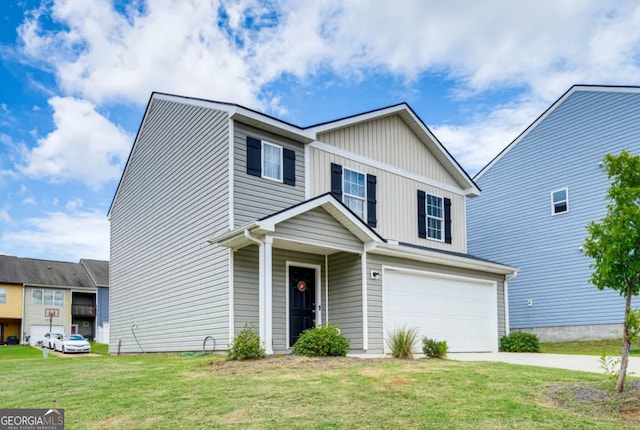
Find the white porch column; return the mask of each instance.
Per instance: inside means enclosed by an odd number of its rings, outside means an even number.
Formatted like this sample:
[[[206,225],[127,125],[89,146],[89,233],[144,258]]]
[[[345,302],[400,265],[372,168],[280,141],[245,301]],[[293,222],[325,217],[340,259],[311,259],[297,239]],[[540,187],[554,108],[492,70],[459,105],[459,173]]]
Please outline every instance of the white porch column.
[[[366,250],[363,250],[363,252],[361,255],[361,262],[362,284],[362,302],[363,324],[363,350],[368,351],[368,303],[367,280],[367,259]]]
[[[263,262],[264,266],[264,318],[265,336],[260,338],[264,339],[265,345],[265,350],[266,354],[271,355],[273,354],[273,333],[272,329],[273,317],[273,298],[272,275],[272,250],[273,238],[269,236],[266,236],[264,242],[264,257]]]
[[[265,270],[264,272],[265,264],[265,254],[264,250],[265,246],[261,243],[259,246],[259,291],[259,317],[258,321],[259,329],[259,336],[260,340],[266,342],[266,330],[265,323],[266,319],[265,314]]]

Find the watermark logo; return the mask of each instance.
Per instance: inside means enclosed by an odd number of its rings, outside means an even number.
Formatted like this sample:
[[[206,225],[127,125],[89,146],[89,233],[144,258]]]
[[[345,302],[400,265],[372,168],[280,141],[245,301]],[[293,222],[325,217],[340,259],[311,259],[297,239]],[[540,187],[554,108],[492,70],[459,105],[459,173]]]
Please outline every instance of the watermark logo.
[[[0,409],[0,430],[64,430],[64,409]]]

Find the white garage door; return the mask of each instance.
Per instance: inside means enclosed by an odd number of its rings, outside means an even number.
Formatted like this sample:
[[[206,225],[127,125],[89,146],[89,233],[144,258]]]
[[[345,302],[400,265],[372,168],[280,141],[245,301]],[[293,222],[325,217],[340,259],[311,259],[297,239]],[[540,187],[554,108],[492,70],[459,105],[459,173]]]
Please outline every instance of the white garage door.
[[[383,322],[385,330],[385,351],[388,352],[386,337],[396,329],[404,327],[416,327],[419,332],[419,343],[415,345],[417,351],[422,351],[422,337],[426,336],[433,339],[446,340],[449,348],[449,352],[485,352],[498,351],[497,307],[497,286],[495,282],[423,272],[406,272],[386,269],[383,278]]]
[[[30,345],[35,346],[37,342],[42,340],[44,335],[49,332],[50,327],[47,323],[47,325],[31,325],[30,330],[30,337],[29,341]],[[51,332],[58,333],[64,333],[64,325],[52,325]]]

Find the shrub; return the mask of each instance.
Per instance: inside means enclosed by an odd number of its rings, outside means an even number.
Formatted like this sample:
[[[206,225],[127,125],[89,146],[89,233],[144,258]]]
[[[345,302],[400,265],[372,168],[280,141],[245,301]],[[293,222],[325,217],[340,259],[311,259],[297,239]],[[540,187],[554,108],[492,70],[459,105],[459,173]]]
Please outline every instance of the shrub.
[[[412,350],[418,338],[418,330],[415,328],[408,328],[404,327],[391,333],[387,341],[387,346],[391,349],[391,353],[394,358],[407,359],[413,358]]]
[[[337,325],[329,325],[311,328],[303,331],[296,342],[293,347],[293,351],[296,355],[307,356],[346,356],[350,346],[350,340],[341,334]]]
[[[446,358],[448,352],[448,348],[446,340],[440,341],[424,337],[423,340],[423,352],[427,357],[432,358],[438,358],[442,359]]]
[[[500,350],[507,352],[540,352],[540,342],[538,337],[536,334],[525,332],[513,332],[506,336],[503,336],[500,340]]]
[[[252,324],[245,324],[243,329],[237,335],[229,346],[228,359],[233,360],[242,360],[261,359],[266,357],[265,349],[262,347],[259,336],[254,325]]]

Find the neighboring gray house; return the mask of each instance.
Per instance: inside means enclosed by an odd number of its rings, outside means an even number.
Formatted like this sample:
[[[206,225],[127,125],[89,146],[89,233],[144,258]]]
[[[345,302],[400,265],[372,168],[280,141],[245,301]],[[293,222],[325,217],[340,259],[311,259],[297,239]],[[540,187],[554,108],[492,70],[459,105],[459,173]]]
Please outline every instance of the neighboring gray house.
[[[602,219],[606,212],[605,194],[609,184],[600,162],[607,153],[617,154],[624,149],[634,154],[640,153],[640,88],[631,87],[579,86],[571,88],[492,161],[476,175],[475,180],[484,192],[480,197],[468,201],[469,251],[475,255],[507,262],[520,268],[516,279],[509,283],[509,322],[511,329],[537,332],[543,340],[593,339],[620,336],[624,312],[624,301],[616,292],[609,290],[600,291],[589,282],[592,260],[584,256],[582,248],[588,222]]]
[[[9,329],[19,342],[35,345],[48,332],[78,333],[93,339],[96,332],[96,315],[101,309],[96,304],[96,292],[100,290],[86,269],[86,264],[34,259],[0,255],[0,297],[5,290],[5,300],[0,299],[0,324],[3,332]],[[103,273],[108,273],[108,261],[80,260],[94,267],[102,283],[106,279]],[[57,315],[51,318],[46,315],[50,312]]]
[[[100,260],[81,259],[80,263],[85,269],[97,291],[96,296],[95,333],[95,339],[97,342],[109,344],[109,262]]]
[[[466,198],[478,195],[480,190],[406,103],[318,125],[302,128],[237,105],[153,92],[111,206],[111,322],[110,352],[169,351],[200,350],[207,335],[215,337],[217,350],[223,350],[246,323],[255,323],[268,353],[289,352],[302,330],[317,324],[338,324],[356,352],[380,353],[386,350],[385,339],[390,331],[406,325],[418,328],[422,335],[448,340],[451,351],[497,351],[499,336],[507,332],[504,290],[514,268],[466,255]]]

